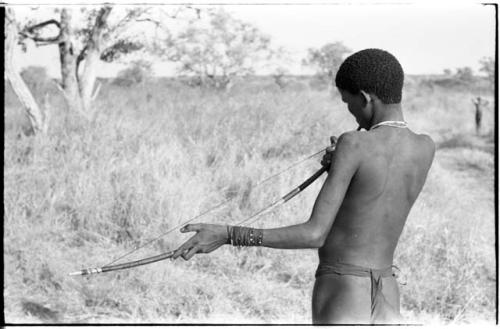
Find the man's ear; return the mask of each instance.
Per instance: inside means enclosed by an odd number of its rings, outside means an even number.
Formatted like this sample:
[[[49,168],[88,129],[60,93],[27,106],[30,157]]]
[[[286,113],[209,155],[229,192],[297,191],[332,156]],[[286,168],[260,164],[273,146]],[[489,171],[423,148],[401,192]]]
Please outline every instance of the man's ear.
[[[372,97],[366,92],[364,90],[360,90],[361,93],[365,99],[367,104],[371,102],[372,101]]]

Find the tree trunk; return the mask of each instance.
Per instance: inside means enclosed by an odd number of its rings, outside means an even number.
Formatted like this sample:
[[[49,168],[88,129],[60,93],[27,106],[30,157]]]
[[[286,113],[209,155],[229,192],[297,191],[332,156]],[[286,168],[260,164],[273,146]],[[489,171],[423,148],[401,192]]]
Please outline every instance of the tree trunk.
[[[111,7],[102,7],[98,14],[85,49],[85,55],[83,71],[79,79],[80,94],[81,94],[84,110],[89,111],[90,110],[96,78],[96,70],[100,59],[102,38],[103,33],[106,26],[107,19],[111,11]]]
[[[60,30],[61,42],[59,43],[60,63],[61,67],[62,87],[63,94],[69,110],[72,111],[76,111],[82,114],[84,113],[84,109],[82,99],[79,90],[77,76],[77,55],[74,50],[72,40],[73,31],[71,25],[71,12],[66,8],[61,10],[60,23]]]
[[[6,8],[5,33],[5,77],[9,82],[15,94],[26,111],[30,121],[33,132],[36,133],[41,132],[46,133],[48,128],[48,123],[35,100],[33,96],[20,75],[19,71],[15,66],[13,60],[13,54],[18,38],[18,30],[16,26],[13,12],[11,8]]]
[[[96,79],[96,65],[99,60],[99,53],[94,50],[86,54],[85,64],[81,78],[79,81],[80,92],[82,99],[83,107],[86,112],[91,111],[92,101],[92,92],[93,92]]]

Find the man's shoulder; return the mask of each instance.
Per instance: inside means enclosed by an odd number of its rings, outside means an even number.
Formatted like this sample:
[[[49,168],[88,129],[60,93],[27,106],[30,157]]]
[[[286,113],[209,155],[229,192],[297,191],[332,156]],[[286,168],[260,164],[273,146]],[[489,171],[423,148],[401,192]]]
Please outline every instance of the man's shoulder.
[[[339,136],[338,143],[343,143],[347,147],[354,149],[361,149],[366,147],[370,147],[369,145],[373,142],[369,135],[367,131],[359,131],[350,131],[346,132]]]
[[[337,153],[341,153],[344,157],[348,157],[352,159],[361,159],[366,152],[369,147],[370,142],[366,135],[366,132],[358,131],[348,131],[339,136],[336,147]]]
[[[416,137],[418,140],[418,142],[421,146],[421,151],[425,153],[431,160],[434,158],[435,150],[436,152],[436,147],[435,143],[432,138],[428,135],[424,134],[417,134]]]
[[[434,142],[432,138],[428,135],[424,134],[418,134],[414,133],[414,139],[415,141],[418,145],[418,149],[431,155],[434,155],[436,147]]]
[[[362,139],[361,132],[359,131],[347,131],[340,135],[337,142],[337,147],[352,149],[358,148],[362,146]]]
[[[434,142],[432,138],[428,135],[424,134],[419,134],[418,136],[423,144],[429,148],[430,149],[434,149],[434,151],[436,147]]]
[[[342,134],[339,138],[337,144],[337,148],[342,148],[351,152],[358,151],[366,155],[380,148],[380,141],[372,138],[370,135],[369,131],[349,131]],[[432,159],[434,155],[436,147],[434,142],[430,136],[425,134],[421,134],[411,133],[413,144],[412,149],[418,150],[426,154]]]

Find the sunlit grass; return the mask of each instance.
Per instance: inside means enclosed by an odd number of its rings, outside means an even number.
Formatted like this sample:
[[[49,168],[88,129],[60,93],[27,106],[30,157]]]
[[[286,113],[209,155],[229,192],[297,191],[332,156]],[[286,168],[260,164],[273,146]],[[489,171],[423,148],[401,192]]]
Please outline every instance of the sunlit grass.
[[[209,255],[198,255],[191,261],[162,262],[144,267],[86,278],[66,276],[68,272],[95,265],[102,265],[229,197],[235,197],[231,203],[202,219],[214,223],[236,223],[300,183],[319,166],[318,157],[259,187],[252,187],[257,182],[326,146],[329,136],[357,128],[338,97],[325,90],[287,90],[239,87],[227,93],[216,93],[174,85],[149,84],[138,89],[123,89],[113,86],[103,87],[94,122],[84,122],[72,113],[64,125],[60,115],[55,117],[48,136],[16,138],[16,125],[9,120],[18,109],[7,109],[4,159],[4,285],[6,322],[153,322],[310,323],[310,302],[317,258],[315,250],[236,249],[226,246]],[[413,323],[494,321],[495,303],[493,177],[493,157],[488,138],[474,136],[472,95],[439,89],[422,93],[412,89],[405,92],[406,119],[415,131],[430,134],[438,144],[438,151],[426,185],[409,218],[395,260],[408,284],[400,287],[403,313]],[[255,225],[262,227],[282,226],[307,220],[320,184],[316,182],[311,188],[289,203],[260,219]],[[131,256],[128,260],[156,254],[173,248],[187,237],[173,233]],[[485,112],[484,135],[492,132],[492,112]],[[54,113],[64,113],[62,108],[53,108]]]

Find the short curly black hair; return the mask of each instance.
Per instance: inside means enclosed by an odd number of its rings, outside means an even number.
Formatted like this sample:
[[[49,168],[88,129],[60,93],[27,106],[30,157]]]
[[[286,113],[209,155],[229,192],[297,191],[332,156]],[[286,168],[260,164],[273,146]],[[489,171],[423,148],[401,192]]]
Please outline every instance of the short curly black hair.
[[[393,55],[386,51],[379,49],[366,49],[355,53],[345,59],[341,65],[336,75],[335,82],[337,87],[353,94],[357,94],[362,90],[368,93],[374,93],[384,104],[392,104],[401,102],[404,77],[404,72],[399,62]]]

